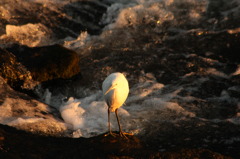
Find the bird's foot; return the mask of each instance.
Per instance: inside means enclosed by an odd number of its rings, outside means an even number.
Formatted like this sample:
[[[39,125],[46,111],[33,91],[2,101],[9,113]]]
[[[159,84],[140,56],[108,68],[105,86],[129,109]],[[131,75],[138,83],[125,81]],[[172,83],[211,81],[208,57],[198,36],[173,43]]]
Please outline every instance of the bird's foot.
[[[121,131],[118,133],[109,132],[103,136],[107,137],[105,136],[110,136],[115,137],[120,136],[121,138],[128,139],[127,135],[128,136],[133,136],[133,134],[131,133],[126,133]]]
[[[115,137],[118,135],[114,133],[112,133],[111,131],[104,135],[105,137],[111,135],[109,136]]]
[[[120,136],[126,139],[127,139],[129,138],[125,135],[133,136],[134,135],[130,133],[126,133],[121,131],[119,133]]]

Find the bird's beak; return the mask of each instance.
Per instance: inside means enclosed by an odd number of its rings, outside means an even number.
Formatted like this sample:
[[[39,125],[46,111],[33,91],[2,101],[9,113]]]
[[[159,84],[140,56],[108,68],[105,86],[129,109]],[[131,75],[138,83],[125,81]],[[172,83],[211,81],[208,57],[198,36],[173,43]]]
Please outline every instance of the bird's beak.
[[[105,95],[110,91],[115,88],[117,84],[112,85],[107,91],[106,91],[104,95]]]

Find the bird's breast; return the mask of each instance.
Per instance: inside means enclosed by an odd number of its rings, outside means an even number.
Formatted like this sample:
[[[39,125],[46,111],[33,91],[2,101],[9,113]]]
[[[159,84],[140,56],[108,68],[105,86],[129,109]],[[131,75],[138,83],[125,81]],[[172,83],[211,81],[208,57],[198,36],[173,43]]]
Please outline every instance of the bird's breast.
[[[113,89],[110,91],[104,96],[107,103],[110,108],[111,111],[116,111],[114,110],[122,106],[123,104],[126,100],[128,95],[128,91],[125,90],[125,91],[122,89]]]

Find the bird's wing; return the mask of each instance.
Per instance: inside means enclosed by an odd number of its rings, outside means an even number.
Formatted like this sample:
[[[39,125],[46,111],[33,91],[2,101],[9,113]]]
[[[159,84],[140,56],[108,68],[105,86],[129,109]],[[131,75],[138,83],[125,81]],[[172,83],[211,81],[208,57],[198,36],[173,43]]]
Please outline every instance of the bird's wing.
[[[107,103],[109,108],[110,108],[111,111],[115,111],[116,108],[118,108],[117,105],[118,102],[116,96],[117,95],[116,92],[117,94],[116,90],[112,89],[114,90],[110,90],[112,91],[110,92],[109,93],[106,100]]]

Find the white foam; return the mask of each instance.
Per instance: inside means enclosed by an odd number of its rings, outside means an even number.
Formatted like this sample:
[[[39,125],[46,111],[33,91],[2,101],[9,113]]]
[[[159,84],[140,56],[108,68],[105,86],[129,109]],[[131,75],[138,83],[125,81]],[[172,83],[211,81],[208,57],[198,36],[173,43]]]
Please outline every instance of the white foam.
[[[85,111],[83,108],[77,106],[81,103],[77,101],[76,100],[75,102],[73,98],[70,98],[68,102],[64,106],[60,107],[60,109],[61,115],[65,122],[68,124],[72,125],[73,129],[75,130],[81,128],[84,123],[84,118],[83,120],[82,116]]]
[[[149,121],[153,118],[156,120],[167,120],[172,121],[169,117],[175,116],[174,120],[178,119],[178,117],[188,116],[189,117],[195,117],[194,113],[186,110],[180,105],[178,103],[169,101],[174,97],[176,97],[179,91],[178,89],[168,94],[159,95],[164,87],[164,85],[153,80],[145,80],[147,81],[138,84],[134,86],[130,91],[131,92],[128,99],[127,98],[126,104],[119,108],[119,112],[120,122],[124,131],[135,133],[142,133],[144,121]],[[72,137],[90,137],[98,134],[105,133],[108,129],[108,123],[107,106],[103,99],[101,91],[81,99],[75,99],[71,98],[59,108],[62,116],[64,120],[74,132]],[[114,131],[118,131],[118,126],[116,120],[115,114],[111,112],[111,126]],[[160,111],[162,114],[160,115]]]
[[[70,129],[74,129],[74,137],[80,136],[89,137],[98,134],[103,133],[107,131],[107,106],[105,102],[103,101],[97,101],[93,100],[89,103],[89,97],[88,97],[81,99],[76,99],[70,98],[67,102],[63,104],[60,108],[61,115],[65,122],[70,125]],[[122,108],[119,108],[119,115],[120,117],[127,116],[129,115],[127,111]],[[111,122],[113,129],[113,130],[117,128],[116,121],[115,123],[113,114],[111,114],[111,118],[112,118]],[[92,100],[93,98],[90,97]]]
[[[43,95],[43,99],[46,104],[50,104],[51,103],[51,99],[52,93],[48,90],[50,89],[46,89]]]
[[[3,103],[1,103],[0,108],[0,123],[3,124],[16,127],[27,131],[36,132],[38,133],[41,132],[46,134],[57,135],[57,133],[62,133],[66,130],[66,126],[61,120],[57,120],[54,116],[50,114],[49,107],[45,104],[32,99],[27,99],[19,98],[15,93],[11,96],[15,96],[14,98],[10,98],[10,97],[5,98]]]
[[[168,20],[173,20],[174,17],[172,13],[164,9],[161,3],[155,3],[151,2],[147,3],[144,2],[139,4],[135,4],[131,3],[124,6],[122,4],[118,4],[112,5],[110,9],[108,9],[107,16],[105,18],[107,22],[104,23],[115,21],[116,22],[112,23],[108,26],[107,27],[111,29],[116,28],[121,28],[127,26],[134,26],[151,23],[152,22],[156,24],[160,24],[165,21]],[[119,14],[116,16],[116,7],[119,11],[120,10]],[[114,20],[112,20],[112,16],[117,18]]]
[[[152,108],[149,109],[154,110],[155,109],[159,110],[163,110],[167,109],[175,111],[177,113],[185,113],[183,114],[188,115],[192,117],[195,117],[195,114],[191,112],[187,111],[181,107],[178,103],[171,102],[167,102],[163,100],[165,99],[157,98],[151,98],[146,100],[142,103],[147,106]]]
[[[189,24],[191,21],[196,22],[201,18],[203,13],[206,12],[208,4],[206,0],[163,0],[162,1],[156,0],[135,0],[125,2],[117,1],[107,8],[107,13],[103,16],[102,21],[103,24],[110,24],[106,28],[110,29],[126,27],[127,26],[136,26],[144,24],[151,24],[155,23],[156,25],[160,25],[166,21],[173,21],[175,18],[175,16],[186,16],[185,19],[189,18]],[[188,11],[186,15],[182,15],[180,14],[183,8],[180,6],[187,6]]]
[[[51,32],[47,27],[40,23],[34,24],[29,23],[29,24],[22,25],[20,26],[10,25],[6,25],[6,35],[13,38],[20,43],[20,44],[29,46],[30,47],[41,46],[48,45],[52,43],[51,34]]]
[[[17,126],[25,124],[29,124],[37,122],[44,120],[43,118],[31,117],[25,117],[27,118],[19,117],[13,117],[5,118],[1,117],[0,120],[1,123],[6,125],[13,126]]]
[[[140,99],[142,99],[155,91],[161,91],[161,87],[162,88],[165,86],[162,84],[157,82],[153,82],[149,81],[147,82],[145,82],[138,84],[132,88],[130,94],[131,92],[131,96],[128,97],[127,101],[128,103],[135,102]]]
[[[78,35],[77,39],[67,38],[64,40],[64,47],[66,47],[70,49],[76,50],[86,45],[87,42],[91,40],[91,36],[87,33],[87,31],[83,32],[81,32],[79,36]]]

